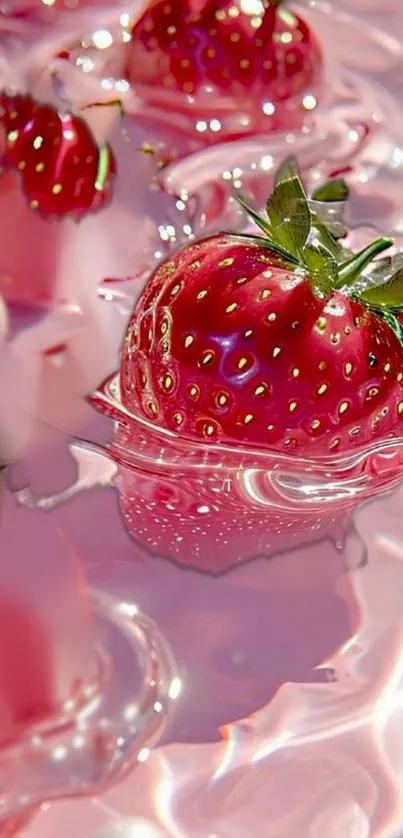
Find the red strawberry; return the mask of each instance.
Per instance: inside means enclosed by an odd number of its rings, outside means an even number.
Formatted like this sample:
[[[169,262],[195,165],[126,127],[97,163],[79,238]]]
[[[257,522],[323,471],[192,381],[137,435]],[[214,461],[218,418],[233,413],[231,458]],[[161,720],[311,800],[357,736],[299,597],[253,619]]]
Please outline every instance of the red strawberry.
[[[362,283],[374,255],[392,244],[390,239],[380,239],[360,254],[347,254],[318,217],[316,204],[308,201],[294,162],[283,165],[267,207],[268,221],[251,211],[265,236],[219,234],[185,247],[154,272],[133,312],[125,339],[121,364],[121,398],[125,407],[183,438],[206,442],[243,443],[283,452],[292,451],[320,455],[352,449],[403,430],[403,339],[398,313],[403,308],[402,269],[395,271],[391,259],[376,263],[375,286],[363,290]]]
[[[294,160],[280,167],[265,219],[249,208],[251,215],[265,235],[220,234],[185,247],[153,273],[134,310],[126,333],[119,377],[92,398],[95,405],[115,419],[115,433],[109,452],[119,465],[117,481],[124,520],[130,534],[149,551],[203,571],[219,573],[250,557],[264,556],[327,536],[340,543],[351,508],[377,490],[391,488],[401,477],[402,454],[398,446],[385,457],[381,443],[372,452],[367,445],[401,435],[403,422],[403,256],[371,260],[392,242],[380,238],[359,254],[348,253],[339,243],[346,234],[341,211],[348,193],[343,180],[333,180],[308,200]],[[309,496],[301,490],[309,483]]]
[[[133,30],[128,65],[128,76],[137,93],[144,96],[153,105],[160,106],[170,114],[167,104],[171,100],[178,112],[188,113],[197,132],[207,141],[248,134],[300,127],[308,110],[313,109],[322,84],[322,56],[317,40],[306,23],[293,13],[280,7],[281,0],[258,0],[249,6],[237,0],[207,0],[198,15],[193,12],[187,0],[177,0],[173,3],[163,0],[149,10]]]
[[[78,116],[60,113],[50,106],[37,103],[29,96],[9,96],[3,93],[0,99],[1,117],[6,134],[5,150],[2,163],[6,166],[18,169],[21,175],[22,186],[31,206],[45,216],[63,216],[71,214],[78,218],[91,211],[97,211],[107,203],[111,196],[112,177],[115,171],[115,162],[110,146],[98,146],[86,122]]]

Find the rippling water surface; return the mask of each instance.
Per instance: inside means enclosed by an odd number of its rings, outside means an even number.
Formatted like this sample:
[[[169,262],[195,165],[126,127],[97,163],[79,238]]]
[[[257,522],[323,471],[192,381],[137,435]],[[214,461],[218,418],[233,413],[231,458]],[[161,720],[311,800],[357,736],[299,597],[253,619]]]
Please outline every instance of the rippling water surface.
[[[232,142],[203,149],[162,120],[151,123],[147,109],[128,91],[126,125],[115,124],[113,138],[119,171],[114,201],[107,210],[78,224],[46,222],[28,212],[14,177],[6,173],[0,181],[0,212],[5,236],[0,263],[0,289],[9,302],[10,333],[0,356],[2,459],[11,463],[2,497],[15,529],[8,548],[29,561],[35,531],[37,555],[53,549],[55,531],[89,585],[118,602],[135,604],[153,623],[158,638],[172,650],[175,695],[158,730],[161,746],[150,752],[151,736],[135,754],[136,770],[115,788],[89,799],[44,805],[22,835],[26,838],[71,838],[72,826],[81,838],[241,838],[252,833],[257,838],[398,838],[403,815],[402,657],[403,528],[401,521],[402,442],[398,439],[346,459],[318,464],[225,450],[184,449],[131,416],[132,432],[128,440],[115,377],[121,340],[130,309],[152,265],[176,245],[204,231],[246,223],[231,197],[233,182],[263,202],[277,164],[289,153],[298,155],[310,185],[334,171],[343,171],[353,189],[349,220],[354,244],[366,239],[373,229],[394,234],[398,245],[403,238],[403,10],[392,0],[353,0],[335,3],[316,0],[297,6],[319,32],[326,54],[327,91],[301,132]],[[60,653],[59,670],[65,674],[83,642],[73,632]],[[111,12],[98,10],[87,26],[106,26]],[[175,148],[176,157],[159,172],[155,162]],[[99,69],[85,81],[91,90],[105,74]],[[146,143],[157,149],[153,156],[138,150]],[[65,81],[73,90],[78,78],[71,72]]]

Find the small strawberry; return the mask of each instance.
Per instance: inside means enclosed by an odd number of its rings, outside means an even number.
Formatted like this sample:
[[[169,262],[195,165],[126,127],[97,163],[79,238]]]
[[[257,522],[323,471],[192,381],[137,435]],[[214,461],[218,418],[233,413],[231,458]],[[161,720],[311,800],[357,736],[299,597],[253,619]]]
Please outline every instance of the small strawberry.
[[[112,180],[115,170],[115,161],[109,145],[98,146],[86,122],[76,115],[59,113],[52,107],[35,102],[30,96],[10,96],[3,92],[0,97],[1,120],[6,134],[5,149],[1,165],[19,170],[23,189],[31,206],[45,216],[63,217],[70,214],[78,219],[87,213],[99,210],[110,200]]]
[[[245,205],[264,235],[221,233],[187,246],[159,267],[150,278],[132,314],[123,347],[120,382],[123,406],[177,435],[199,442],[242,443],[281,452],[294,451],[318,456],[349,450],[403,431],[403,331],[399,320],[403,304],[403,270],[390,259],[371,264],[374,256],[393,243],[388,239],[377,240],[361,253],[347,253],[318,215],[319,200],[340,190],[340,181],[319,192],[314,202],[308,200],[294,161],[288,161],[280,170],[273,193],[267,204],[267,221]]]
[[[128,78],[139,95],[143,95],[151,105],[158,106],[170,112],[170,100],[179,113],[189,115],[197,134],[208,142],[255,133],[298,128],[303,123],[307,110],[314,109],[322,84],[322,55],[317,40],[307,24],[293,12],[282,8],[282,0],[260,0],[249,5],[235,0],[207,0],[196,13],[186,0],[177,0],[173,3],[162,0],[147,12],[133,30],[128,63]]]

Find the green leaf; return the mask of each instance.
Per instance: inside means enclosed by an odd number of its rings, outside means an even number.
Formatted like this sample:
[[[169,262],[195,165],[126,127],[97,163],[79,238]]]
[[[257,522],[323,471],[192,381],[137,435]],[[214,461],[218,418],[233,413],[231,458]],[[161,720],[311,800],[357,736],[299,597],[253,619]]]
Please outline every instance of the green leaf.
[[[380,292],[373,289],[381,284],[385,294],[385,272],[389,271],[388,276],[390,280],[391,260],[379,260],[372,266],[373,259],[392,245],[394,240],[381,237],[356,254],[344,248],[338,237],[344,234],[343,208],[348,195],[348,188],[342,179],[335,179],[314,192],[314,200],[309,200],[295,158],[289,158],[281,165],[276,174],[273,192],[266,205],[267,218],[263,218],[245,199],[240,193],[236,195],[238,202],[262,232],[262,238],[258,235],[239,234],[238,238],[245,238],[267,248],[275,256],[310,275],[317,291],[328,293],[332,290],[350,288],[353,295],[365,302],[363,294],[373,294],[374,303],[366,304],[379,307]],[[387,300],[382,296],[381,309],[403,306],[403,292],[401,297],[400,285],[397,293],[395,278],[392,291],[389,287]],[[403,259],[399,262],[395,256],[398,269],[403,271]],[[393,276],[397,273],[396,267]]]
[[[252,244],[254,244],[260,247],[265,247],[273,254],[273,263],[276,256],[279,262],[282,266],[285,263],[294,269],[297,267],[302,267],[300,262],[280,248],[277,244],[266,237],[245,233],[234,233],[230,231],[225,231],[227,235],[231,236],[232,239],[241,240],[247,240]]]
[[[338,276],[338,266],[335,257],[320,243],[313,245],[309,244],[304,248],[303,255],[304,264],[309,272],[314,283],[322,290],[326,292],[330,292],[334,286]]]
[[[311,214],[307,198],[299,173],[298,167],[295,160],[291,158],[284,162],[277,172],[274,190],[266,205],[266,209],[273,238],[285,249],[293,255],[299,257],[308,240],[311,230]]]
[[[295,264],[299,264],[298,258],[291,252],[287,248],[283,247],[281,242],[274,238],[271,227],[267,221],[261,217],[259,213],[252,207],[248,203],[242,195],[238,193],[236,195],[236,199],[241,206],[260,229],[264,232],[265,236],[261,243],[263,243],[271,249],[275,253],[288,262]]]
[[[367,288],[360,292],[359,299],[374,308],[381,309],[386,309],[390,310],[403,309],[403,268],[401,268],[389,279],[384,283]]]
[[[381,238],[376,240],[361,251],[353,254],[338,267],[338,278],[335,288],[341,288],[353,285],[359,279],[363,272],[370,264],[375,257],[380,253],[393,245],[393,240],[389,238]]]
[[[297,160],[295,157],[290,156],[282,162],[276,171],[274,185],[276,187],[285,181],[290,180],[294,180],[298,182],[299,194],[300,197],[306,197],[306,190],[302,180],[301,174]]]
[[[366,272],[366,276],[362,279],[367,279],[371,286],[376,285],[385,284],[401,269],[403,269],[403,253],[398,253],[393,256],[389,256],[378,259],[371,264]]]
[[[347,230],[346,225],[344,220],[345,204],[334,204],[330,203],[328,204],[310,200],[309,203],[312,216],[318,218],[320,222],[324,225],[329,233],[335,241],[345,237]]]
[[[337,262],[343,261],[345,252],[334,237],[326,225],[316,213],[311,211],[312,225],[313,230],[322,246],[333,255]],[[311,240],[312,242],[312,235]]]
[[[327,247],[331,246],[329,238],[336,242],[346,235],[346,227],[344,221],[345,206],[349,196],[348,186],[342,178],[329,181],[316,189],[311,198],[310,203],[310,207],[313,217],[319,219],[325,229],[327,236]],[[336,244],[332,249],[332,251],[338,260],[341,261],[342,248]],[[324,237],[323,229],[320,235]]]
[[[343,178],[336,178],[326,182],[315,190],[312,195],[312,201],[331,203],[346,202],[349,197],[349,189],[347,184]]]
[[[378,312],[382,318],[389,326],[392,330],[396,336],[401,345],[403,346],[403,326],[397,318],[392,312],[387,311]]]
[[[238,203],[252,219],[257,226],[267,235],[270,237],[272,233],[271,228],[269,222],[264,219],[248,202],[244,196],[241,193],[237,192],[235,196]]]

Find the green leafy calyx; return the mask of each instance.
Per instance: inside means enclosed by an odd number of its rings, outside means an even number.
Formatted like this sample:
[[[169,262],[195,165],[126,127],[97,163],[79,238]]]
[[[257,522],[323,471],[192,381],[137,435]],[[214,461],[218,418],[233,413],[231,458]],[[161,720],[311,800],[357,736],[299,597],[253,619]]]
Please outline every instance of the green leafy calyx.
[[[349,195],[348,186],[342,178],[333,179],[318,188],[308,197],[296,160],[290,157],[280,166],[275,178],[274,188],[266,204],[264,216],[256,211],[240,193],[236,195],[239,203],[264,235],[248,236],[269,248],[273,254],[283,260],[292,268],[304,271],[318,290],[328,295],[335,290],[341,290],[358,299],[367,306],[379,312],[403,310],[403,256],[375,259],[379,254],[393,245],[393,239],[381,237],[357,254],[347,250],[341,245],[346,232],[344,221],[344,212]]]

